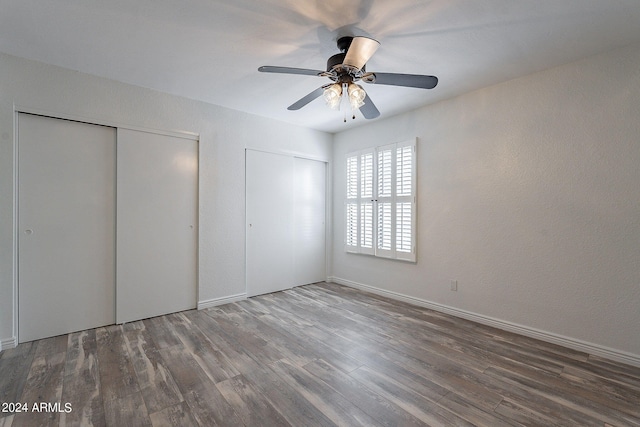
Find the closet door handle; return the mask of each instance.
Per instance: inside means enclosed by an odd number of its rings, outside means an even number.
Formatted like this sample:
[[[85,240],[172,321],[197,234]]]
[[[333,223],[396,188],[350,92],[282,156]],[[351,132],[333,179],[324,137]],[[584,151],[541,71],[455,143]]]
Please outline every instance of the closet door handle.
[[[31,229],[25,229],[24,232],[26,235],[29,235],[33,234],[33,230]]]

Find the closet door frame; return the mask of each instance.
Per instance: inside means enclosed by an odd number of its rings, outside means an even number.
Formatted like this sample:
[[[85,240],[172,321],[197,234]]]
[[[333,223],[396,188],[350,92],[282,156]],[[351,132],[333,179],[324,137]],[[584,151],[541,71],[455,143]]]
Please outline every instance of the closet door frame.
[[[18,273],[19,269],[18,244],[20,235],[19,224],[19,174],[18,127],[19,115],[22,113],[43,116],[55,119],[67,120],[91,124],[152,133],[195,140],[197,145],[197,154],[199,160],[200,152],[200,134],[195,132],[156,129],[132,125],[110,120],[60,112],[14,103],[13,108],[13,205],[13,214],[12,223],[13,229],[12,250],[12,304],[13,313],[12,342],[2,342],[2,348],[11,348],[17,346],[20,341],[19,336],[19,280]],[[197,183],[196,212],[197,216],[196,251],[196,305],[199,300],[199,205],[199,193],[200,171],[198,167],[197,178]]]

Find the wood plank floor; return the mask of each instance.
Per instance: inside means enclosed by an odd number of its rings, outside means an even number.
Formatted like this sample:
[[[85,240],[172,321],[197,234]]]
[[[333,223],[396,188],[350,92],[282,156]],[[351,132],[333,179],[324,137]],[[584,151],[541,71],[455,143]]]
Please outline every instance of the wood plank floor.
[[[52,425],[95,426],[393,426],[512,426],[640,426],[640,369],[495,329],[361,291],[328,283],[318,283],[200,311],[191,311],[25,343],[0,353],[0,403],[26,402],[29,412],[0,412],[0,427]],[[60,404],[39,412],[33,411],[33,404]]]

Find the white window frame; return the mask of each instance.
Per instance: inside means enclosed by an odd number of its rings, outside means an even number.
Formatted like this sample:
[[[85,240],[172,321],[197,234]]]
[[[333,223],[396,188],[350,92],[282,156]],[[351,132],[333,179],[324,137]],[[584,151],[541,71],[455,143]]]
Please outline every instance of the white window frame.
[[[348,153],[345,160],[347,188],[345,199],[345,252],[371,255],[379,257],[416,262],[416,235],[417,231],[416,218],[416,175],[416,138],[406,141]],[[372,159],[371,173],[367,170]]]

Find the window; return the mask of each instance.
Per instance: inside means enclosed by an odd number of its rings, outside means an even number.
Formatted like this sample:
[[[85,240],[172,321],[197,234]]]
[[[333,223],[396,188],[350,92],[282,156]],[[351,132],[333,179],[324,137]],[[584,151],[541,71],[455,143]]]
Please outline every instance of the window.
[[[345,237],[345,248],[347,252],[366,254],[382,257],[412,261],[416,260],[415,236],[416,232],[416,166],[415,157],[416,143],[415,139],[405,142],[378,147],[347,154],[346,164]]]

